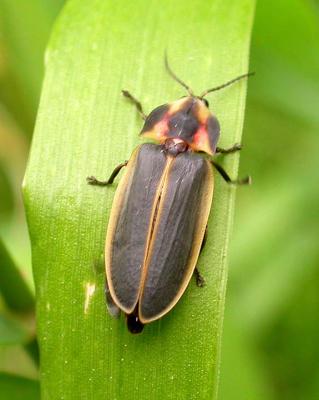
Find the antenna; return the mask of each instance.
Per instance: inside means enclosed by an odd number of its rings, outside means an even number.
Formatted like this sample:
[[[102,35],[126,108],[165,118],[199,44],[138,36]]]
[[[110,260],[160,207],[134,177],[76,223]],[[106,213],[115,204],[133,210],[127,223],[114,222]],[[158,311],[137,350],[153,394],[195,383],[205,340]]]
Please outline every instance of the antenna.
[[[247,78],[255,74],[255,72],[251,72],[239,76],[223,84],[207,90],[202,93],[202,94],[198,97],[202,99],[204,97],[209,93],[220,90],[242,79]]]
[[[186,89],[190,96],[194,96],[194,94],[190,87],[184,82],[176,76],[176,75],[172,70],[169,65],[167,56],[167,52],[165,51],[164,61],[165,63],[165,67],[167,71],[172,78]]]

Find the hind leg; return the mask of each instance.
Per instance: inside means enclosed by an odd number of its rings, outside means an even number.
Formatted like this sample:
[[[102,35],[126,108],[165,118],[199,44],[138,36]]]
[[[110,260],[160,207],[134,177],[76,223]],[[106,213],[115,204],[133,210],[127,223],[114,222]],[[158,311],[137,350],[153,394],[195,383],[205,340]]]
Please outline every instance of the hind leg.
[[[205,280],[200,273],[197,267],[195,267],[194,272],[194,276],[196,280],[196,285],[201,288],[205,286]],[[200,253],[201,253],[206,243],[207,239],[207,225],[205,231],[205,232],[201,246]]]

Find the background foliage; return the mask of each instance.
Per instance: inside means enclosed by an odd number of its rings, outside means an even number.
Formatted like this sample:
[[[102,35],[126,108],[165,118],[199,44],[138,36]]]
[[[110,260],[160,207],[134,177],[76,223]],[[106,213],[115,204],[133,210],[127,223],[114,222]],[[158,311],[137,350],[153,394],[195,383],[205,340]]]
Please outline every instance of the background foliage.
[[[255,183],[250,189],[237,191],[235,228],[231,246],[230,271],[223,342],[220,399],[316,399],[319,389],[317,337],[319,329],[317,318],[318,302],[317,289],[319,276],[318,219],[318,202],[319,198],[317,152],[318,146],[319,62],[318,7],[315,1],[290,0],[258,2],[251,52],[251,69],[257,72],[256,78],[250,80],[241,161],[241,174],[252,173]],[[34,1],[30,2],[3,1],[1,5],[0,72],[0,231],[5,247],[1,246],[1,269],[11,261],[18,265],[27,283],[23,292],[29,299],[28,291],[32,290],[30,255],[19,189],[27,156],[39,95],[43,71],[42,62],[44,48],[53,21],[63,1]],[[0,275],[1,304],[0,339],[0,398],[23,387],[30,399],[36,398],[38,391],[35,379],[38,377],[36,357],[30,347],[34,338],[32,300],[28,310],[18,311],[7,302]]]

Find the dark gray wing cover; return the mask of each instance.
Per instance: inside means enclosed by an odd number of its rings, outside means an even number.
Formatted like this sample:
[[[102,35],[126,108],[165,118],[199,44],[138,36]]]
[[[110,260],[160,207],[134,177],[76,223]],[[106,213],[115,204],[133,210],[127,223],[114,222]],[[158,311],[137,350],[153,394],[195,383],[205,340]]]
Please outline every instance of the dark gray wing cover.
[[[194,271],[190,269],[189,261],[195,238],[198,233],[199,214],[201,213],[202,195],[204,190],[209,167],[208,162],[199,156],[189,153],[182,153],[173,161],[168,173],[160,202],[159,211],[149,256],[147,273],[140,305],[140,313],[144,320],[152,319],[161,314],[174,300],[184,285],[186,276]]]
[[[157,189],[166,165],[166,157],[160,146],[152,144],[145,144],[140,147],[135,162],[132,166],[132,170],[119,205],[120,209],[116,224],[111,246],[111,263],[110,267],[112,284],[115,294],[119,303],[126,308],[130,308],[134,306],[137,301],[138,293],[140,287],[143,265],[147,244],[148,233],[150,228],[152,212]]]

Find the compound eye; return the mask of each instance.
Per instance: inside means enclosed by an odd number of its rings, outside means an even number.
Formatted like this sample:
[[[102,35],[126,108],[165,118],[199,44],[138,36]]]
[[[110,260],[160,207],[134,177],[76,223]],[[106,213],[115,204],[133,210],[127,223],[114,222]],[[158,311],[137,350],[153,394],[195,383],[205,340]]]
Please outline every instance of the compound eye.
[[[209,103],[207,99],[203,98],[202,100],[206,106],[208,109],[209,107]]]

